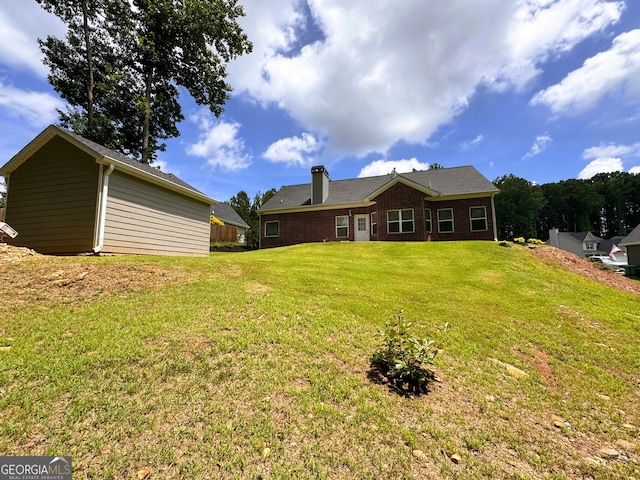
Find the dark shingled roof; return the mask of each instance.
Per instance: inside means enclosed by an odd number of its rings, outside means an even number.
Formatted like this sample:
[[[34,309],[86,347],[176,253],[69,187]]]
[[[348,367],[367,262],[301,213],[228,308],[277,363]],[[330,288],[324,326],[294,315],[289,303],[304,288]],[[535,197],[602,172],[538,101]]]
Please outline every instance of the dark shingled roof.
[[[81,149],[86,148],[88,152],[99,161],[100,157],[113,160],[116,166],[120,166],[135,175],[131,170],[139,172],[142,178],[147,177],[148,181],[155,182],[159,180],[158,184],[194,197],[210,203],[217,202],[187,183],[170,173],[166,173],[150,165],[144,164],[128,156],[108,148],[65,129],[60,128],[56,125],[48,125],[40,134],[4,165],[0,169],[0,176],[10,174],[54,136],[59,136],[67,141],[74,143]]]
[[[229,224],[246,228],[251,228],[240,216],[233,208],[231,205],[224,203],[218,203],[211,206],[211,214],[226,224]]]
[[[634,228],[631,233],[624,238],[620,243],[620,245],[624,246],[635,245],[640,245],[640,224]]]
[[[81,143],[103,156],[105,156],[126,164],[141,171],[167,181],[171,182],[201,194],[203,193],[177,177],[171,173],[166,173],[151,165],[145,164],[117,151],[108,148],[65,129],[60,129]]]
[[[389,184],[405,179],[426,189],[433,191],[435,196],[449,196],[498,193],[499,189],[489,181],[472,166],[463,166],[397,174],[333,181],[329,181],[328,196],[322,206],[339,205],[369,201],[370,195]],[[311,202],[311,183],[283,187],[267,202],[258,210],[262,212],[298,208],[306,206],[312,207]]]

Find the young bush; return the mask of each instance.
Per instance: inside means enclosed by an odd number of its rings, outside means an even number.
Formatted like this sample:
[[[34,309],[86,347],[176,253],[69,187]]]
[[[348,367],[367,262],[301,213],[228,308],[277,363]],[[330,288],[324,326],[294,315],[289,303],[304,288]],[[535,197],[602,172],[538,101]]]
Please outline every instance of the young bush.
[[[393,388],[401,392],[417,394],[427,392],[429,382],[434,381],[434,373],[424,367],[425,364],[433,365],[437,352],[434,340],[425,338],[419,339],[412,336],[411,328],[412,323],[404,319],[402,311],[395,311],[396,318],[394,322],[386,322],[386,327],[377,333],[382,339],[381,349],[374,353],[371,358],[371,371],[381,381],[387,383]]]

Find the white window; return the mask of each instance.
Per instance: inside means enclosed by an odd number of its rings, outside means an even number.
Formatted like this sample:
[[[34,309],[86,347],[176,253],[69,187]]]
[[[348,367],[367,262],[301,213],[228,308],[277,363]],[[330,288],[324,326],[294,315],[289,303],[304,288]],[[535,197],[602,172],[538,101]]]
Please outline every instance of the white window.
[[[453,209],[449,208],[445,209],[439,209],[437,213],[438,215],[438,231],[441,233],[452,233],[454,230],[454,224]]]
[[[377,233],[377,212],[373,212],[372,214],[371,212],[371,233],[372,235],[376,235]]]
[[[391,210],[387,212],[387,228],[388,233],[414,233],[414,214],[413,209],[406,209],[404,210]]]
[[[470,207],[470,215],[471,231],[487,231],[487,226],[486,209],[483,205],[478,207]]]
[[[425,224],[427,234],[432,232],[432,221],[431,210],[427,208],[426,210],[425,208]]]
[[[279,237],[279,221],[268,221],[266,222],[265,223],[265,237]]]
[[[357,231],[362,232],[368,231],[367,230],[367,226],[366,217],[358,217],[357,220]]]
[[[336,237],[341,238],[345,238],[349,236],[349,216],[336,216]]]

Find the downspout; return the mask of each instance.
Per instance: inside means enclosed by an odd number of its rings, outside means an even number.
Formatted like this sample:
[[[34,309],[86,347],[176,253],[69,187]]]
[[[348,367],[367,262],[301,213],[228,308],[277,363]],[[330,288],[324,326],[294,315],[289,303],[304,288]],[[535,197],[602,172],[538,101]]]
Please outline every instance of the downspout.
[[[259,244],[258,249],[259,251],[261,249],[262,237],[262,224],[261,219],[262,215],[261,212],[258,212],[259,217],[258,228],[258,236],[259,234],[258,240]],[[248,228],[247,230],[247,236],[248,234]],[[246,244],[246,240],[245,238],[245,242]]]
[[[102,177],[102,187],[99,194],[98,209],[98,217],[96,233],[96,244],[93,249],[94,254],[99,254],[104,246],[104,237],[106,218],[107,197],[108,195],[109,177],[116,167],[112,162]]]
[[[494,241],[498,241],[497,232],[497,224],[495,206],[495,195],[492,195],[491,198],[492,218]]]

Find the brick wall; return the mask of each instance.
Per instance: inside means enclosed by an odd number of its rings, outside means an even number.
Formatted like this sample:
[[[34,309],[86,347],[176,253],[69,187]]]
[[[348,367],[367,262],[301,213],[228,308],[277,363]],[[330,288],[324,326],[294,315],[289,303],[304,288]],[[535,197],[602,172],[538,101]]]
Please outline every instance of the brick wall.
[[[354,216],[358,214],[370,214],[377,211],[377,235],[371,235],[372,241],[413,241],[494,240],[491,198],[465,199],[433,202],[425,199],[425,194],[402,183],[397,183],[374,199],[375,205],[369,207],[288,213],[262,215],[260,222],[261,248],[267,248],[313,242],[354,241]],[[414,233],[388,233],[387,228],[387,210],[413,209],[414,225]],[[470,207],[484,206],[487,214],[487,231],[472,232],[470,222]],[[454,233],[438,233],[437,209],[453,208],[454,216]],[[349,217],[349,236],[345,238],[336,238],[336,216],[345,215]],[[279,237],[265,237],[265,225],[266,221],[279,221]],[[425,208],[430,208],[432,217],[432,233],[427,232],[425,221]]]
[[[378,240],[383,241],[426,241],[426,236],[424,209],[424,200],[425,194],[414,189],[402,183],[397,183],[374,199],[376,203],[375,209],[378,214]],[[414,227],[414,233],[389,233],[387,223],[387,210],[413,209]]]
[[[354,215],[359,214],[370,213],[370,208],[358,208],[350,209],[343,209],[262,215],[260,223],[261,248],[267,248],[305,243],[319,242],[354,241]],[[336,238],[336,216],[349,216],[349,237]],[[280,230],[279,237],[265,237],[265,225],[266,221],[278,221]]]
[[[435,202],[425,201],[426,207],[431,209],[432,221],[431,241],[436,241],[459,240],[494,240],[493,229],[493,222],[491,204],[491,198],[485,198],[467,199]],[[454,229],[453,233],[438,233],[438,222],[437,209],[453,208],[454,216]],[[487,231],[471,231],[470,212],[470,207],[479,207],[484,206],[486,211],[487,219]]]

